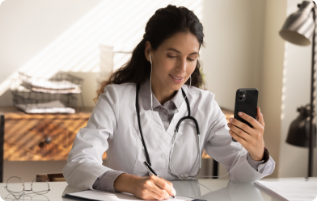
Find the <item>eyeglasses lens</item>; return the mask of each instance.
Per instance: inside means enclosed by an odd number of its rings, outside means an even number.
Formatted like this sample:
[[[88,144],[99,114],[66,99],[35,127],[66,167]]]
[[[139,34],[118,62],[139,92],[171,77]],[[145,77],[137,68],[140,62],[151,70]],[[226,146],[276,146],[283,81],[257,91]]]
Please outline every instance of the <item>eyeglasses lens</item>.
[[[40,178],[36,178],[38,179],[33,180],[32,185],[33,192],[36,194],[44,194],[48,192],[49,190],[49,186],[48,182],[44,179]]]
[[[24,187],[24,183],[20,178],[16,177],[11,177],[7,182],[6,187],[7,185],[7,190],[11,193],[17,195],[19,195],[23,193]]]

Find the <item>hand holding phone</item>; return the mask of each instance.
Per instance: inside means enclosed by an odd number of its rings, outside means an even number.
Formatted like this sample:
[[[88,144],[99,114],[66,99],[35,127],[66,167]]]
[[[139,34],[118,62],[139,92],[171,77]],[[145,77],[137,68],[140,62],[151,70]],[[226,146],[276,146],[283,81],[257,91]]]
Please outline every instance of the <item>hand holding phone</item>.
[[[251,127],[253,127],[250,123],[241,118],[238,114],[238,112],[243,112],[256,119],[257,111],[258,91],[257,89],[253,88],[241,88],[236,91],[235,105],[234,114],[234,118],[250,126]],[[237,141],[233,138],[232,137],[232,141],[236,142]]]
[[[229,118],[230,123],[228,123],[229,131],[230,135],[240,143],[248,152],[251,158],[256,161],[260,161],[263,160],[265,148],[263,134],[264,136],[264,128],[265,126],[263,114],[261,112],[259,107],[257,107],[258,92],[257,89],[238,89],[236,93],[236,100],[234,114],[234,118]]]

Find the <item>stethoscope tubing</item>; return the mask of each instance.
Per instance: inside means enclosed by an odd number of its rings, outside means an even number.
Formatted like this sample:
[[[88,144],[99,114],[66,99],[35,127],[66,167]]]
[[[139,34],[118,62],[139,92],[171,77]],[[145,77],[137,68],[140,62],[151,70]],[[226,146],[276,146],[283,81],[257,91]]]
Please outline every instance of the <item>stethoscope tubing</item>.
[[[144,139],[142,129],[141,127],[140,116],[139,110],[138,97],[140,85],[138,84],[137,83],[136,96],[136,108],[137,112],[138,124],[141,137],[142,142],[145,152],[146,159],[149,165],[151,166],[151,163],[149,155],[147,149]]]
[[[173,169],[171,165],[171,160],[175,142],[176,140],[176,136],[178,132],[180,124],[185,120],[188,119],[192,120],[195,124],[197,134],[198,142],[198,151],[200,159],[200,164],[198,172],[195,176],[188,176],[190,177],[194,177],[198,175],[200,171],[201,167],[201,160],[200,141],[200,132],[197,120],[193,117],[189,115],[191,114],[189,102],[187,97],[183,89],[181,88],[183,96],[184,96],[186,103],[188,112],[187,116],[181,118],[176,125],[175,130],[173,141],[173,146],[172,146],[169,158],[169,167],[171,171],[173,174],[181,179],[181,178]],[[144,138],[141,125],[140,116],[140,112],[138,98],[140,86],[140,84],[137,84],[136,91],[136,106],[138,122],[139,129],[141,137],[141,140],[144,148],[146,159],[149,165],[151,166],[150,156],[149,156],[148,152]]]

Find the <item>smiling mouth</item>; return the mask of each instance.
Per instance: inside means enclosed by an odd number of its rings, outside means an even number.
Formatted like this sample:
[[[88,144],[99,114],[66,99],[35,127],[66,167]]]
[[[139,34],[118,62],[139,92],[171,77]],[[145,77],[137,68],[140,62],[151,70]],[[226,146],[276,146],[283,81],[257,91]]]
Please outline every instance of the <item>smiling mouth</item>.
[[[169,75],[175,79],[180,80],[184,79],[182,77],[178,78],[180,77],[176,77],[172,75]]]

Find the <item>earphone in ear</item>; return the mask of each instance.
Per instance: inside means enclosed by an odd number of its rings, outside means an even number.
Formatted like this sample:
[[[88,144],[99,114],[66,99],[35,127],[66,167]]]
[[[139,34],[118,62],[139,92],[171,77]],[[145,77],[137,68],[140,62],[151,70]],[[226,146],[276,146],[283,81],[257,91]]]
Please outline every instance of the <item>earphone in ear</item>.
[[[152,63],[151,56],[149,53],[150,63]]]

